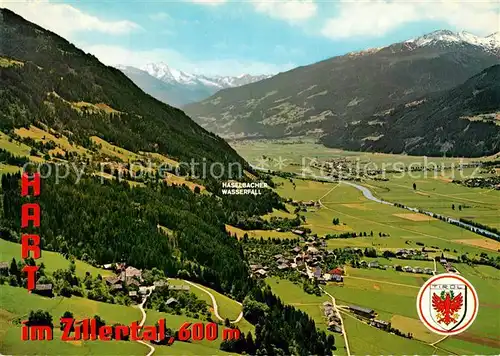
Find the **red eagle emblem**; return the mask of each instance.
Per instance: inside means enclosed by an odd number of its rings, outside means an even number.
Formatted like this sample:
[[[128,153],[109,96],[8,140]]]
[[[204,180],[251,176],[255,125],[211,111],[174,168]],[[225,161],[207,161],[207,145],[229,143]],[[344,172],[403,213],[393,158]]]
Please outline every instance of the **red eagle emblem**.
[[[456,323],[458,316],[457,312],[462,308],[463,304],[463,295],[460,293],[457,295],[455,297],[453,291],[447,292],[443,291],[440,296],[433,292],[432,299],[432,306],[437,313],[438,322],[448,325],[451,323]]]

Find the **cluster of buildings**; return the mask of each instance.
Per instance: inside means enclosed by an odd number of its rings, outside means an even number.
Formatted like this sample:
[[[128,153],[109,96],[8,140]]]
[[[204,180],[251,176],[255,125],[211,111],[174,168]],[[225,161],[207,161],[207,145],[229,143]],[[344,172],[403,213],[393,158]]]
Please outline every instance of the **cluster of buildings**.
[[[314,200],[304,201],[290,200],[288,201],[292,206],[305,207],[320,207],[320,205],[319,201],[312,201]]]
[[[428,257],[427,253],[423,252],[424,248],[423,247],[422,251],[417,249],[400,249],[396,251],[396,257],[402,259],[413,259],[418,256],[420,258],[426,258]]]
[[[363,260],[359,262],[361,267],[370,268],[376,268],[385,270],[389,268],[393,268],[397,271],[401,271],[411,273],[415,273],[433,275],[434,273],[433,269],[429,268],[413,267],[409,266],[405,266],[403,267],[399,265],[390,266],[386,265],[380,265],[378,261],[375,261],[367,262]]]
[[[452,266],[450,262],[446,259],[445,258],[441,258],[439,262],[445,269],[448,273],[454,273],[459,274],[459,273],[456,268]]]
[[[332,303],[327,301],[323,303],[323,309],[324,315],[326,318],[328,322],[328,329],[333,332],[342,333],[342,322],[340,318],[338,316],[336,312]]]
[[[129,287],[128,296],[135,300],[140,300],[149,293],[149,287],[145,285],[141,270],[132,266],[128,266],[124,263],[115,263],[113,264],[107,264],[102,266],[103,269],[115,271],[115,275],[106,277],[104,279],[109,288],[111,293],[123,291],[125,286]],[[166,280],[155,281],[153,287],[162,287],[167,286],[171,290],[189,291],[190,287],[187,285],[169,285]]]

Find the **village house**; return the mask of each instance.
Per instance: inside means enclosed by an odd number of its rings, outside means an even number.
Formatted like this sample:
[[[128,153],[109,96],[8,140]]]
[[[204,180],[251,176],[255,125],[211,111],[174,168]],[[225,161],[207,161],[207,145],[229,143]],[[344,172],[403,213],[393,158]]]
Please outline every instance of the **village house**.
[[[278,270],[282,271],[290,268],[289,267],[287,264],[281,264],[277,267],[278,269]]]
[[[401,269],[405,272],[413,273],[411,272],[413,272],[413,268],[409,266],[405,266]]]
[[[264,270],[264,269],[260,269],[256,271],[255,274],[257,277],[261,277],[265,278],[267,275],[267,271]]]
[[[343,277],[340,275],[331,275],[331,281],[334,282],[343,282]]]
[[[168,307],[175,307],[178,303],[177,299],[176,299],[172,297],[168,299],[165,303]]]
[[[372,261],[374,262],[369,262],[368,265],[368,267],[373,268],[377,268],[379,267],[379,263],[376,261]]]
[[[129,291],[129,297],[136,301],[138,301],[140,299],[139,295],[137,291]]]
[[[291,232],[297,235],[301,236],[305,235],[305,231],[301,230],[300,230],[295,229],[291,230]]]
[[[425,275],[426,274],[432,275],[433,274],[433,270],[430,268],[425,268],[424,271]]]
[[[183,291],[187,292],[190,291],[190,286],[188,285],[168,285],[168,289],[171,290],[179,291]]]
[[[0,275],[7,275],[8,273],[9,267],[9,263],[7,262],[0,262]]]
[[[250,264],[250,269],[253,271],[255,271],[262,268],[263,266],[259,264],[252,264],[251,266]]]
[[[375,319],[371,321],[370,324],[371,325],[384,330],[388,328],[389,327],[389,323],[385,321]]]
[[[278,254],[273,257],[277,260],[278,260],[284,257],[283,256],[282,254]]]
[[[312,254],[318,254],[319,252],[320,251],[316,248],[311,246],[309,246],[307,250],[307,253]]]
[[[298,253],[302,251],[301,247],[297,246],[290,251],[293,252],[297,254]]]
[[[110,286],[110,292],[113,293],[120,291],[124,290],[123,289],[123,286],[120,284],[114,284]]]
[[[42,296],[48,297],[52,297],[54,296],[53,291],[53,285],[51,284],[36,284],[33,293],[35,293]]]
[[[353,305],[350,305],[349,308],[352,312],[363,317],[371,319],[375,317],[375,311],[372,309],[361,307]]]
[[[318,266],[317,266],[314,271],[313,274],[314,278],[318,279],[321,278],[322,274],[321,268]]]
[[[336,268],[331,270],[327,273],[334,275],[338,275],[342,276],[344,273],[343,269],[339,267]]]
[[[276,261],[278,265],[279,264],[285,264],[289,261],[287,259],[281,258]]]
[[[323,307],[327,308],[328,307],[332,308],[333,306],[333,304],[331,302],[327,301],[326,301],[323,303]]]
[[[342,331],[341,327],[337,325],[338,324],[333,321],[330,321],[328,325],[328,329],[333,332],[342,333]]]
[[[420,267],[415,267],[414,269],[414,273],[423,273],[423,269]]]
[[[105,281],[107,285],[112,286],[112,285],[121,284],[122,282],[120,278],[116,276],[107,276],[109,277],[105,277]]]
[[[160,281],[155,281],[153,284],[154,287],[159,287],[157,288],[163,287],[168,285],[167,281],[163,280],[158,280]]]

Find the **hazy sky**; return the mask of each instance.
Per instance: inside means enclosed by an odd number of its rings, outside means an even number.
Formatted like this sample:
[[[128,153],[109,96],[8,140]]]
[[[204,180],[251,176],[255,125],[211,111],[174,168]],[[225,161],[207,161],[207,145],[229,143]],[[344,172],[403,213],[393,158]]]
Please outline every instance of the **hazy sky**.
[[[500,8],[497,1],[386,1],[378,0],[356,1],[241,1],[219,0],[165,1],[113,1],[99,0],[49,1],[45,0],[27,1],[0,0],[0,6],[9,8],[26,18],[66,38],[82,49],[95,55],[108,65],[120,64],[138,66],[151,62],[164,61],[174,68],[190,72],[226,75],[275,73],[352,51],[381,46],[415,37],[440,29],[463,30],[483,36],[500,31]]]

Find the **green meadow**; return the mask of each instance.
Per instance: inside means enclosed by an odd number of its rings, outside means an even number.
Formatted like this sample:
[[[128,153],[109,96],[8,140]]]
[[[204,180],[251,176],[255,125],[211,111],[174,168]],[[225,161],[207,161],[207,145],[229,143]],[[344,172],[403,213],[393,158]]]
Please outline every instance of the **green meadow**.
[[[500,191],[481,188],[471,188],[450,182],[450,178],[440,175],[434,178],[434,172],[412,172],[410,177],[408,173],[402,177],[398,175],[388,175],[389,181],[367,181],[365,185],[371,189],[376,195],[385,200],[402,203],[409,206],[416,207],[456,218],[463,218],[475,221],[493,227],[500,228]],[[456,179],[464,179],[459,176],[460,172],[456,172]],[[413,190],[413,183],[416,183],[417,190]],[[464,174],[464,178],[468,176],[469,172]],[[463,207],[459,211],[459,206]]]
[[[54,252],[42,250],[40,258],[35,261],[39,264],[44,263],[47,272],[52,272],[58,269],[66,269],[69,267],[70,261],[63,257],[61,254]],[[0,261],[9,262],[14,258],[18,261],[21,260],[21,244],[14,243],[6,240],[0,239]],[[94,276],[101,274],[102,277],[112,275],[111,271],[109,271],[94,267],[87,263],[75,259],[76,271],[76,275],[83,278],[87,272]]]
[[[0,284],[0,350],[1,354],[34,355],[44,354],[49,355],[57,354],[62,355],[83,355],[102,354],[113,355],[117,354],[138,355],[145,355],[149,348],[136,342],[118,341],[81,341],[69,342],[60,340],[62,333],[58,327],[60,318],[65,311],[71,311],[77,319],[90,318],[97,314],[109,325],[116,323],[129,324],[142,318],[139,309],[129,307],[98,302],[78,297],[66,298],[62,297],[46,298],[30,293],[25,288],[12,287]],[[21,340],[21,326],[17,321],[26,318],[30,310],[42,309],[50,312],[53,318],[54,327],[54,339],[50,341],[38,341],[26,342]]]
[[[413,156],[393,154],[375,153],[360,152],[329,148],[317,143],[314,139],[302,138],[290,138],[292,139],[270,140],[241,140],[229,142],[235,150],[252,164],[257,164],[259,159],[264,156],[270,159],[269,163],[270,169],[276,169],[274,160],[280,157],[285,160],[285,164],[301,164],[303,160],[307,163],[312,159],[316,159],[322,161],[332,159],[347,159],[355,164],[358,162],[362,164],[374,163],[380,165],[384,163],[402,162],[407,165],[414,164],[434,163],[441,167],[441,164],[448,166],[462,162],[468,162],[477,161],[477,159],[471,158],[431,157]],[[280,170],[286,170],[287,166]]]

